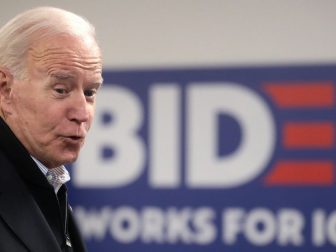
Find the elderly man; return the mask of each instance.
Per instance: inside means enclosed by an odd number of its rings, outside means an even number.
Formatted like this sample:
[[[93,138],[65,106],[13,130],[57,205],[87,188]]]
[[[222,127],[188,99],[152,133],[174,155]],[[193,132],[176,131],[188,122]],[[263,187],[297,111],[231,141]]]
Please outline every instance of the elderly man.
[[[0,252],[19,252],[26,251],[35,252],[86,251],[68,205],[65,183],[71,178],[63,165],[76,160],[92,121],[94,113],[96,93],[102,82],[102,67],[100,50],[96,42],[94,28],[82,18],[72,13],[57,8],[41,7],[24,12],[13,19],[0,29],[0,198]]]

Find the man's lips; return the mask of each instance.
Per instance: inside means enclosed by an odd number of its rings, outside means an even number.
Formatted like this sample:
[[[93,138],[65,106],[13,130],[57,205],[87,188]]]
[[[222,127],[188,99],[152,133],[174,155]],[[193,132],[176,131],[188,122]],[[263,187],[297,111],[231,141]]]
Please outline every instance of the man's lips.
[[[61,137],[67,141],[74,143],[80,143],[84,142],[85,137],[84,135],[82,136],[70,135],[66,135]]]

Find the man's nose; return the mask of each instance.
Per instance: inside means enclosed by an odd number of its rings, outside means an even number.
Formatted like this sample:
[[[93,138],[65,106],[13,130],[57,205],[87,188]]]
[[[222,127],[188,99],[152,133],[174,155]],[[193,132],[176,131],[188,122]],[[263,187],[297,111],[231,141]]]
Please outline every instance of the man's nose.
[[[88,122],[90,115],[90,110],[89,105],[83,92],[78,92],[73,98],[70,102],[71,103],[70,106],[71,108],[69,112],[69,119],[78,123]]]

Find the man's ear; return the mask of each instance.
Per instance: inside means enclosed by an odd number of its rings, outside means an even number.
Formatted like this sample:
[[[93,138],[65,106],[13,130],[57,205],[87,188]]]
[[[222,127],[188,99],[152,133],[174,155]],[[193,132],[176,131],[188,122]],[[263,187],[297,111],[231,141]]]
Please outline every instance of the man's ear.
[[[0,114],[6,119],[7,115],[11,114],[11,94],[13,81],[13,77],[8,70],[5,69],[0,67],[0,110],[1,108]]]
[[[10,73],[10,72],[5,69],[0,67],[0,99],[1,101],[5,101],[9,98],[11,91],[11,86],[13,81],[13,77]]]

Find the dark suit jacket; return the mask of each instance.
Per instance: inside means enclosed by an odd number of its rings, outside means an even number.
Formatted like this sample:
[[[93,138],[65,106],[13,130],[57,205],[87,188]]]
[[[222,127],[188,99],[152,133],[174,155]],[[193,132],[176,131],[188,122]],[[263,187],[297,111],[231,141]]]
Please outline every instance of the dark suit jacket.
[[[53,252],[70,251],[79,252],[86,251],[70,210],[68,212],[68,225],[69,233],[72,244],[72,250],[67,250],[65,247],[64,225],[62,219],[58,201],[53,188],[22,145],[0,117],[0,252]]]

